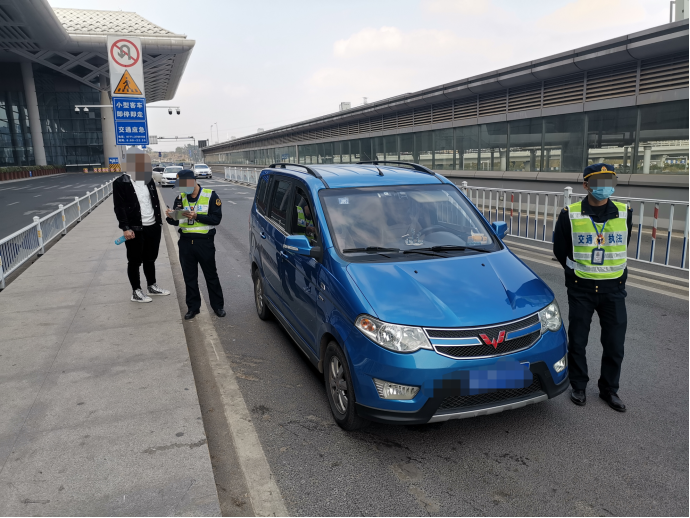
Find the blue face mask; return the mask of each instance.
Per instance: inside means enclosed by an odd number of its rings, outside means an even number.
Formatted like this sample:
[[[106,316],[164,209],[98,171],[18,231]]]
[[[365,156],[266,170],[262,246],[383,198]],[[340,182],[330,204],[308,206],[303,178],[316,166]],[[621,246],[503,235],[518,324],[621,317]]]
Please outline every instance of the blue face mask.
[[[614,187],[607,186],[603,187],[597,187],[592,189],[591,193],[596,199],[601,201],[607,199],[614,193],[615,189]]]
[[[181,192],[185,193],[186,194],[192,194],[194,190],[194,187],[186,186],[184,187],[180,186],[179,188]]]

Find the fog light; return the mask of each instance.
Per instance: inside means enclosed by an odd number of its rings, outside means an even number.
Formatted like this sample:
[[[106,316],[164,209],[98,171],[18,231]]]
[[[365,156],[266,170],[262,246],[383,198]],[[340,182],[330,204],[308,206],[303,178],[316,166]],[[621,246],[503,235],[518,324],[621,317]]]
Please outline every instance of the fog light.
[[[419,387],[397,384],[373,378],[378,394],[382,399],[399,400],[409,400],[414,398],[417,394],[419,390]]]
[[[553,365],[555,371],[558,373],[562,372],[567,366],[567,355],[566,355]]]

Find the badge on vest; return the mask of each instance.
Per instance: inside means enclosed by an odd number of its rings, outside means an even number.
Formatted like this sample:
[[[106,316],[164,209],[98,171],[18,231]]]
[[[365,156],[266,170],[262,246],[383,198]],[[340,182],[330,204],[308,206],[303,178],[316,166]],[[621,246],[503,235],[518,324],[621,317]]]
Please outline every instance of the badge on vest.
[[[603,265],[604,263],[605,253],[604,249],[597,248],[592,250],[591,263],[591,264],[596,265]]]

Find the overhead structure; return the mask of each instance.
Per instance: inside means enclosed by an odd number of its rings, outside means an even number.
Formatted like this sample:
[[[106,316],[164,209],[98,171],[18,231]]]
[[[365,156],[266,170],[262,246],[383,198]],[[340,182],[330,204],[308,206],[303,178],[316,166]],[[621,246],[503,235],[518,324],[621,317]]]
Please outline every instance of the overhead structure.
[[[33,64],[30,68],[22,64],[22,75],[50,70],[69,80],[71,86],[79,83],[101,93],[100,104],[109,104],[110,77],[107,40],[108,36],[132,37],[140,39],[144,78],[140,89],[145,90],[147,103],[173,99],[195,43],[183,34],[177,34],[153,23],[134,12],[52,8],[46,0],[0,0],[0,67],[8,63]],[[24,87],[23,99],[16,101],[27,104],[29,119],[25,125],[27,133],[30,129],[32,147],[19,144],[29,140],[27,136],[17,135],[15,148],[5,154],[14,156],[18,166],[26,161],[39,163],[43,160],[38,146],[41,142],[40,130],[50,131],[48,120],[55,119],[32,108],[32,94],[36,99],[36,88]],[[0,92],[15,89],[6,68],[0,75]],[[48,161],[52,156],[63,157],[68,166],[72,152],[48,150]],[[114,132],[105,126],[113,123],[111,118],[103,121],[103,132],[109,140]],[[0,149],[0,165],[11,165],[6,157],[4,164]],[[34,77],[24,77],[25,84],[34,83]],[[62,127],[53,131],[60,133],[66,132]],[[72,92],[84,92],[72,86]],[[55,142],[46,142],[45,146],[52,146]],[[41,108],[40,91],[37,103]],[[91,153],[89,161],[96,160]],[[57,158],[50,163],[60,163]]]

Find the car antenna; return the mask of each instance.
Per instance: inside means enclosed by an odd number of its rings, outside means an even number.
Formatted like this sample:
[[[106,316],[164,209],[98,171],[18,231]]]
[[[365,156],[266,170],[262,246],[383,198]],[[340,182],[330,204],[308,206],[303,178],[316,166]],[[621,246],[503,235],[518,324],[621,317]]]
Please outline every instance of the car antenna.
[[[376,170],[377,168],[379,174],[377,175],[381,176],[384,176],[383,172],[379,169],[381,168],[376,167]]]

